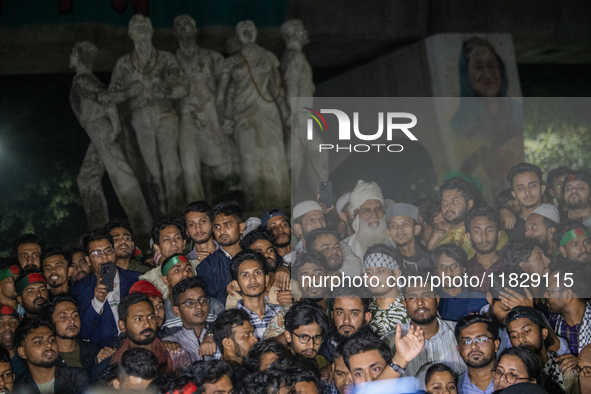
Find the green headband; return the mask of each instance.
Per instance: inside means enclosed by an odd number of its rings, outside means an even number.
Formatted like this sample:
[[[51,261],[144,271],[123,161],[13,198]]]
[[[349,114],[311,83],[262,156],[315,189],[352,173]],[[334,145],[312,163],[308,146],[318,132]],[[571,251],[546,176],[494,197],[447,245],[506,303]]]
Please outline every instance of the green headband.
[[[180,256],[175,256],[171,258],[166,263],[162,265],[162,276],[166,276],[172,267],[182,262],[187,262],[187,260],[185,256],[179,255]]]
[[[18,266],[14,265],[11,266],[4,269],[0,270],[0,282],[8,278],[13,277],[18,275],[20,270],[19,270]]]
[[[582,228],[578,228],[567,231],[565,234],[561,239],[560,242],[560,246],[564,247],[567,243],[574,239],[578,237],[589,237],[587,230]]]
[[[27,287],[32,284],[37,283],[42,283],[46,284],[45,280],[40,274],[36,273],[31,273],[21,278],[15,285],[16,290],[18,295],[21,296],[26,287]]]

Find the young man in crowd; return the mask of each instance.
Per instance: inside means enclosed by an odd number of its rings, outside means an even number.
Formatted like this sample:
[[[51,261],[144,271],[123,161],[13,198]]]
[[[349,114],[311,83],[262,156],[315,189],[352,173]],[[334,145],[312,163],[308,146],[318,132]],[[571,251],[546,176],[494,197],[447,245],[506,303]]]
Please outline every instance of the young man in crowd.
[[[23,308],[19,304],[17,300],[18,295],[15,286],[15,280],[18,276],[20,272],[20,268],[19,267],[12,258],[0,258],[0,305],[10,306],[13,310],[18,311],[21,316],[23,316],[25,312]]]
[[[268,232],[273,235],[274,245],[278,255],[282,257],[290,253],[291,253],[291,227],[288,216],[282,211],[276,208],[274,208],[264,214],[261,219],[261,229]]]
[[[336,233],[325,228],[318,228],[310,232],[306,239],[307,250],[310,252],[316,252],[324,255],[327,261],[328,275],[333,275],[340,276],[341,273],[352,277],[361,275],[363,271],[361,262],[352,252],[346,260],[341,243],[338,239]]]
[[[542,200],[546,187],[543,182],[541,169],[535,165],[527,163],[521,163],[512,167],[507,174],[507,178],[512,188],[512,196],[519,202],[521,209],[519,213],[515,215],[516,222],[512,228],[506,230],[509,240],[513,241],[525,238],[525,228],[526,220],[533,211],[542,204]]]
[[[26,362],[19,356],[14,341],[14,334],[21,321],[21,316],[14,310],[10,307],[5,305],[0,308],[0,348],[8,352],[10,359],[11,368],[15,375],[16,378],[23,376],[27,369]]]
[[[466,181],[458,177],[454,177],[445,181],[440,188],[441,204],[441,212],[445,221],[449,228],[439,239],[434,247],[449,243],[457,245],[463,248],[467,252],[469,260],[477,253],[467,233],[469,232],[466,228],[465,223],[468,212],[474,207],[475,191],[473,187]],[[500,250],[508,241],[507,236],[505,232],[501,232],[498,237],[498,243],[495,250]],[[499,231],[503,230],[499,226]]]
[[[369,304],[368,310],[371,314],[371,319],[369,324],[373,331],[380,337],[395,330],[398,323],[405,323],[408,318],[406,311],[402,302],[403,298],[397,286],[394,281],[401,275],[400,264],[402,260],[399,250],[383,244],[377,244],[368,248],[364,257],[365,273],[368,277],[368,281],[371,285],[373,277],[377,279],[376,286],[370,285],[369,289],[374,297]]]
[[[354,287],[349,288],[343,286],[333,290],[332,294],[333,300],[333,309],[330,315],[332,322],[331,326],[333,327],[324,341],[319,352],[324,358],[330,362],[334,362],[334,353],[337,346],[342,340],[356,333],[362,328],[369,324],[371,317],[371,313],[369,310],[369,305],[371,298],[371,294],[369,290],[363,287],[358,288]]]
[[[55,332],[50,323],[40,319],[25,319],[21,323],[15,333],[15,343],[18,347],[18,354],[27,362],[28,371],[15,381],[15,392],[64,393],[81,394],[90,384],[90,374],[85,369],[60,366],[57,365],[59,348]]]
[[[418,356],[411,361],[406,368],[406,373],[410,376],[415,376],[421,367],[428,362],[436,363],[442,362],[451,367],[458,373],[463,373],[466,369],[465,365],[458,352],[448,352],[450,344],[457,345],[454,333],[455,323],[443,320],[437,317],[437,309],[439,301],[439,296],[436,292],[436,288],[432,290],[426,274],[421,273],[414,275],[417,280],[409,282],[403,289],[404,303],[410,321],[400,327],[403,332],[407,331],[411,324],[421,328],[426,340],[424,346]],[[397,329],[396,332],[388,335],[387,340],[391,346],[395,343],[395,336],[399,334]]]
[[[471,313],[479,312],[482,307],[487,304],[486,295],[479,292],[473,291],[465,286],[463,280],[457,279],[463,277],[466,271],[467,261],[467,255],[464,249],[454,244],[444,244],[435,248],[431,253],[431,260],[434,272],[441,277],[440,298],[438,307],[438,311],[442,319],[452,321],[457,321]]]
[[[13,391],[15,375],[11,368],[10,356],[6,350],[0,348],[0,393],[5,394],[11,394]]]
[[[13,254],[17,257],[19,265],[22,269],[28,269],[34,267],[41,270],[41,255],[44,253],[46,246],[45,242],[35,234],[24,234],[15,240],[12,246]]]
[[[474,287],[470,290],[486,293],[490,286],[490,274],[500,271],[503,267],[503,263],[497,252],[499,241],[503,233],[499,216],[493,208],[487,207],[475,208],[467,213],[464,224],[465,226],[466,237],[470,242],[475,254],[468,262],[466,272],[469,277],[476,276],[483,279],[479,288]]]
[[[546,386],[553,393],[567,393],[567,388],[561,370],[561,366],[566,369],[570,369],[576,365],[576,357],[571,355],[567,358],[563,358],[561,364],[556,358],[556,353],[547,350],[552,341],[549,336],[549,332],[539,312],[532,307],[516,306],[507,314],[506,320],[507,330],[513,347],[522,347],[531,350],[538,355],[543,366]]]
[[[222,355],[215,347],[213,340],[213,333],[210,326],[207,321],[210,310],[209,304],[210,300],[205,294],[205,286],[197,277],[192,277],[181,280],[173,287],[172,292],[173,310],[176,316],[180,317],[182,321],[182,328],[174,334],[164,338],[162,340],[178,343],[188,352],[193,362],[203,360],[219,359]],[[215,349],[203,349],[202,345],[209,342]],[[210,341],[205,341],[207,337]]]
[[[321,345],[329,329],[329,320],[324,310],[320,307],[305,301],[299,301],[294,303],[284,317],[285,337],[293,353],[302,355],[307,358],[315,360],[320,369],[330,365],[325,358],[318,354]]]
[[[275,316],[281,307],[281,305],[266,303],[264,294],[268,279],[266,262],[261,254],[248,251],[243,251],[235,255],[232,261],[230,268],[235,287],[239,288],[243,299],[238,302],[237,308],[244,310],[248,313],[252,325],[255,331],[255,335],[259,340],[263,339],[263,334],[269,323]]]
[[[92,265],[94,274],[86,277],[71,288],[70,293],[77,299],[80,308],[81,328],[81,338],[89,341],[101,348],[108,346],[117,338],[120,332],[117,323],[119,319],[118,312],[118,306],[121,300],[128,294],[131,287],[138,279],[139,273],[124,270],[116,266],[113,290],[109,292],[106,285],[102,283],[101,274],[101,265],[109,263],[115,263],[115,250],[113,246],[113,241],[109,233],[104,230],[96,230],[82,237],[81,246],[85,252],[87,261]]]
[[[42,269],[43,275],[48,285],[52,297],[62,294],[67,294],[69,289],[69,284],[68,282],[70,274],[73,271],[70,253],[66,249],[58,248],[48,248],[42,256]]]
[[[25,312],[25,316],[31,318],[37,318],[41,316],[49,302],[49,295],[46,282],[37,269],[30,269],[32,270],[22,272],[15,281],[15,287],[17,294],[17,300],[20,306],[21,305]]]
[[[401,269],[407,274],[430,270],[431,268],[429,255],[416,240],[421,231],[421,227],[418,223],[419,209],[413,205],[401,203],[397,203],[389,206],[386,211],[387,225],[386,232],[396,246],[402,256],[402,262]]]
[[[210,219],[213,224],[213,231],[215,240],[221,247],[201,262],[196,269],[196,274],[203,282],[207,283],[208,289],[208,296],[214,297],[224,305],[226,304],[227,292],[227,287],[232,279],[230,268],[232,258],[241,250],[239,242],[246,226],[242,221],[242,208],[237,202],[224,202],[217,205],[210,211],[209,215]]]
[[[550,259],[545,253],[535,240],[525,238],[519,241],[510,242],[501,252],[501,258],[503,262],[505,270],[510,273],[527,274],[528,282],[521,278],[520,282],[527,286],[534,297],[541,298],[545,290],[545,284],[542,284],[544,275],[548,274],[550,269]]]
[[[186,255],[187,259],[192,260],[202,261],[217,250],[217,246],[213,239],[213,234],[212,223],[208,215],[211,208],[210,204],[205,201],[197,201],[188,204],[183,208],[182,213],[186,229],[186,235],[194,242],[194,246],[190,253]]]
[[[348,237],[343,240],[352,250],[359,259],[363,259],[365,252],[369,246],[380,243],[389,245],[393,243],[386,233],[387,225],[386,221],[383,195],[380,187],[374,182],[365,182],[360,179],[351,194],[349,205],[349,210],[355,218],[352,224],[355,234]]]
[[[155,315],[157,327],[157,333],[160,338],[166,335],[162,332],[162,328],[166,320],[166,310],[164,300],[162,294],[151,282],[144,280],[138,280],[130,289],[129,294],[139,293],[147,295],[154,308]]]
[[[51,308],[47,312],[55,328],[56,338],[58,345],[59,355],[65,362],[65,366],[83,368],[90,372],[94,367],[105,359],[111,356],[117,350],[112,348],[107,347],[100,349],[95,345],[89,342],[82,341],[78,336],[81,324],[77,302],[70,295],[60,295],[54,298]]]
[[[345,389],[353,383],[352,376],[350,371],[344,361],[343,354],[338,352],[338,347],[334,354],[334,361],[332,365],[333,371],[333,381],[331,387],[331,394],[345,394]]]
[[[358,387],[365,383],[376,380],[381,373],[388,367],[392,359],[392,355],[390,349],[387,344],[371,334],[366,332],[360,332],[343,341],[337,348],[337,353],[343,354],[343,360],[347,369],[351,371],[352,380],[355,387]]]
[[[591,254],[591,239],[588,230],[582,223],[575,221],[566,221],[559,226],[553,236],[553,240],[559,247],[560,254],[568,261],[575,264],[578,264],[585,269],[588,274],[590,272]]]
[[[553,240],[553,235],[557,229],[560,222],[560,215],[558,209],[553,205],[545,203],[535,209],[529,216],[526,221],[525,228],[525,237],[536,240],[547,254],[555,258],[560,254],[559,247]]]
[[[213,332],[216,345],[222,354],[222,359],[232,365],[242,364],[244,358],[250,349],[258,340],[254,333],[254,329],[251,323],[249,314],[244,309],[230,309],[219,314],[215,322]]]
[[[328,288],[323,286],[313,286],[313,281],[316,280],[316,283],[327,275],[327,262],[325,256],[319,253],[300,252],[291,267],[292,276],[298,283],[298,289],[302,299],[309,299],[326,309],[327,305],[326,298],[328,294]]]
[[[564,202],[568,212],[568,219],[582,222],[585,227],[591,232],[591,175],[588,171],[579,170],[568,173],[563,182],[563,188]]]
[[[495,199],[495,205],[498,211],[504,208],[507,209],[515,215],[517,215],[521,210],[521,206],[517,200],[513,197],[512,192],[512,187],[504,190],[497,195]]]
[[[133,240],[133,230],[130,224],[125,219],[114,219],[106,225],[105,229],[112,237],[114,244],[116,264],[120,269],[137,272],[142,274],[147,272],[151,269],[140,262],[134,258],[135,250],[135,244]]]
[[[187,368],[186,374],[191,376],[197,387],[204,387],[204,394],[231,394],[234,390],[234,386],[232,382],[233,375],[231,366],[222,360],[213,360],[208,362],[193,364]]]
[[[118,371],[116,383],[120,391],[146,391],[151,382],[160,375],[159,361],[154,353],[146,349],[139,347],[135,347],[127,350],[122,356],[118,366]]]
[[[548,191],[551,197],[555,199],[557,204],[560,215],[560,221],[565,220],[569,217],[567,216],[568,210],[565,205],[563,189],[563,182],[566,177],[571,171],[568,167],[564,166],[560,166],[549,171],[547,178],[547,185]]]
[[[459,353],[466,365],[467,370],[459,376],[457,387],[459,394],[492,394],[494,390],[493,380],[490,372],[495,363],[498,350],[500,343],[498,326],[494,320],[487,316],[475,315],[469,315],[460,319],[455,328],[455,337],[458,344],[457,349]]]
[[[152,304],[147,296],[135,293],[137,294],[131,294],[122,299],[119,305],[118,310],[119,319],[118,326],[121,333],[125,333],[126,338],[122,343],[121,347],[110,357],[109,364],[118,364],[125,352],[129,349],[140,347],[147,349],[154,353],[158,359],[159,369],[161,373],[170,373],[184,367],[191,362],[190,357],[186,350],[181,349],[175,352],[168,352],[161,340],[156,337],[156,323],[154,311]]]
[[[92,273],[92,268],[86,258],[86,254],[84,252],[81,248],[73,248],[69,250],[72,261],[72,268],[73,266],[72,275],[70,278],[71,282],[74,284],[80,281]]]
[[[551,326],[558,336],[565,338],[568,341],[572,355],[578,355],[582,349],[591,342],[591,305],[580,295],[584,294],[587,287],[587,281],[576,279],[584,277],[584,273],[581,268],[571,263],[558,266],[551,266],[548,287],[544,296],[547,301],[548,308],[551,313],[549,320]],[[571,287],[566,287],[564,281],[560,281],[559,278],[565,278],[565,274],[569,274],[574,279]]]

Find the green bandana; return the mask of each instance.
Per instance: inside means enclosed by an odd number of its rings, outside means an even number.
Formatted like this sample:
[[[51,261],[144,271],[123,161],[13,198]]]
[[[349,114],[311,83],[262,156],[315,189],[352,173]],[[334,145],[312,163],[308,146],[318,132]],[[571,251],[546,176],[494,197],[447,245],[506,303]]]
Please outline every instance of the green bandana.
[[[161,270],[162,270],[162,276],[166,276],[172,267],[179,263],[184,262],[186,263],[187,261],[186,257],[181,255],[177,255],[172,257],[167,261],[163,263]]]
[[[4,269],[0,270],[0,282],[6,279],[11,277],[18,276],[18,275],[20,271],[18,267],[19,266],[13,265]]]
[[[45,280],[40,274],[36,273],[32,273],[22,277],[15,283],[15,287],[18,295],[21,296],[26,287],[27,287],[32,284],[37,283],[42,283],[46,284]]]
[[[588,233],[586,229],[578,228],[569,231],[565,233],[565,235],[561,238],[560,242],[560,246],[564,247],[567,243],[574,239],[578,237],[589,237]]]

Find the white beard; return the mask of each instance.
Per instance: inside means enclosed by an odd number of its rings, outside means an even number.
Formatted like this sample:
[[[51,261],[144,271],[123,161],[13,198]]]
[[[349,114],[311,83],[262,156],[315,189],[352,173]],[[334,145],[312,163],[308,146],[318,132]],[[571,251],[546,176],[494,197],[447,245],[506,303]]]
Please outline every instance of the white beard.
[[[386,232],[387,226],[385,215],[380,221],[378,227],[369,227],[368,222],[362,221],[359,217],[359,227],[357,233],[357,241],[362,248],[364,254],[367,248],[376,244],[389,244],[391,241]]]

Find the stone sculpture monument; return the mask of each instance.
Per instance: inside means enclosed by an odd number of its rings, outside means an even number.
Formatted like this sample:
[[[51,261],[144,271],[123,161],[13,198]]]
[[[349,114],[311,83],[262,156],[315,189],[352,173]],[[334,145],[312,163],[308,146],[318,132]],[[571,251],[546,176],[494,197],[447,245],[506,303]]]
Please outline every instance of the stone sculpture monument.
[[[125,155],[123,147],[119,142],[121,130],[117,109],[114,104],[110,102],[106,87],[94,75],[92,69],[98,50],[92,42],[83,41],[75,44],[70,57],[70,67],[76,71],[70,94],[70,102],[72,109],[80,124],[86,131],[91,141],[78,178],[78,184],[88,222],[89,229],[101,228],[109,219],[107,205],[101,182],[106,171],[121,204],[128,216],[129,221],[140,233],[147,232],[153,222],[138,181]]]

